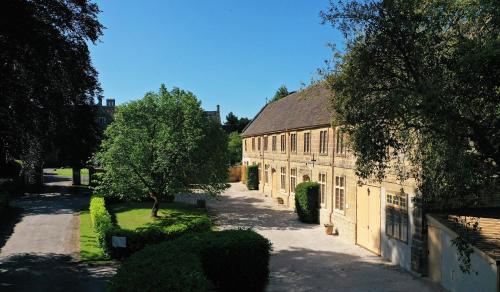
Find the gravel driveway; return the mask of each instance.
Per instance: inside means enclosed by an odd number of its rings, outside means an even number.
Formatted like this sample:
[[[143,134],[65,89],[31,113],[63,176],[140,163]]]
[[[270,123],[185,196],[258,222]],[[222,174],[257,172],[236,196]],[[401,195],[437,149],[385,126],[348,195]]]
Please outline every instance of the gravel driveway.
[[[79,252],[79,219],[78,212],[88,204],[89,197],[71,191],[67,186],[71,184],[70,178],[53,176],[46,176],[46,191],[41,194],[29,195],[15,199],[11,204],[20,210],[18,221],[9,235],[1,241],[5,243],[0,252],[0,291],[99,291],[104,290],[110,269],[92,268],[78,262]]]
[[[271,277],[267,291],[403,291],[408,292],[443,291],[439,287],[427,280],[414,276],[400,268],[384,261],[379,257],[355,245],[345,242],[338,237],[324,235],[324,229],[316,225],[305,224],[298,222],[296,214],[287,210],[270,199],[265,197],[256,191],[248,191],[242,183],[234,183],[223,195],[219,201],[209,201],[208,206],[215,215],[217,224],[223,229],[234,228],[252,228],[273,242],[274,251],[270,261]]]

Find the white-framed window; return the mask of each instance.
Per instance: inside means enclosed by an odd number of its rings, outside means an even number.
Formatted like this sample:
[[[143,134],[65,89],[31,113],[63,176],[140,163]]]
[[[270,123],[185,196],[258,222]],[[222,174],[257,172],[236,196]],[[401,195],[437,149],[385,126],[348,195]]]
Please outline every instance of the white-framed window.
[[[320,173],[319,175],[319,179],[318,179],[320,186],[319,193],[320,191],[320,203],[321,205],[325,205],[326,203],[326,188],[327,180],[326,173]]]
[[[386,234],[390,237],[397,239],[404,242],[408,242],[408,199],[406,193],[386,193]]]
[[[283,134],[280,136],[281,152],[284,153],[286,152],[286,136],[287,135]]]
[[[281,177],[281,185],[280,183],[281,190],[285,190],[286,188],[286,167],[281,167],[281,175],[280,173]]]
[[[297,169],[295,168],[291,168],[290,171],[290,191],[293,193],[295,193],[296,184],[297,180]]]
[[[344,133],[339,129],[337,129],[336,134],[336,145],[335,143],[336,148],[335,150],[336,156],[345,156],[347,152],[346,145],[345,133]]]
[[[344,211],[345,209],[345,177],[343,176],[335,176],[335,201],[334,208],[339,211]]]
[[[276,150],[276,142],[277,138],[276,136],[272,136],[272,151],[275,152]]]
[[[304,132],[304,153],[310,153],[311,138],[311,134],[310,132],[306,132],[305,134]]]
[[[324,131],[320,131],[320,145],[319,152],[321,154],[327,154],[328,152],[328,134],[326,130],[322,130]]]
[[[265,184],[268,184],[269,182],[269,165],[267,164],[265,164]]]
[[[294,133],[290,135],[290,151],[295,153],[296,151],[297,153],[297,135]]]

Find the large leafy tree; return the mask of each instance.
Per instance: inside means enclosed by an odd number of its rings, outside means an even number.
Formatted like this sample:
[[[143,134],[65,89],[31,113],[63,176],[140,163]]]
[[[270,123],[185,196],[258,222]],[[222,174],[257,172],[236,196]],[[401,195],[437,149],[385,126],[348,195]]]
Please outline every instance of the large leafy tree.
[[[291,91],[290,93],[285,85],[281,85],[277,90],[274,95],[272,99],[271,98],[271,102],[276,101],[290,94],[291,94]]]
[[[229,112],[224,123],[223,128],[228,134],[235,132],[241,133],[250,121],[249,119],[244,117],[238,118],[233,112]]]
[[[93,100],[101,93],[96,73],[92,66],[88,49],[87,42],[96,42],[102,33],[103,27],[96,18],[99,11],[97,5],[85,0],[13,0],[2,3],[0,13],[0,164],[14,157],[22,158],[27,171],[33,171],[40,168],[46,153],[56,148],[60,150],[65,161],[76,166],[87,159],[96,143],[97,126],[94,116]]]
[[[233,132],[229,135],[228,148],[228,152],[230,163],[231,165],[235,165],[241,163],[242,157],[242,140],[241,135],[237,132]]]
[[[335,69],[329,78],[335,96],[332,101],[337,125],[342,125],[351,137],[352,148],[357,158],[357,170],[361,177],[384,177],[392,162],[396,161],[396,170],[402,180],[411,176],[417,178],[424,203],[433,208],[458,207],[456,203],[473,204],[481,193],[492,192],[493,180],[500,172],[500,2],[493,0],[439,1],[395,0],[391,1],[339,1],[321,14],[325,22],[329,22],[340,29],[346,37],[346,52],[337,59]]]
[[[200,102],[192,93],[176,88],[169,91],[162,85],[158,93],[151,92],[146,94],[143,99],[118,106],[114,122],[106,129],[101,151],[96,154],[96,161],[104,170],[97,191],[105,195],[133,199],[151,197],[154,201],[152,216],[156,217],[160,200],[172,200],[174,195],[185,192],[199,191],[213,195],[217,195],[227,187],[227,138],[220,125],[206,116],[200,106]]]

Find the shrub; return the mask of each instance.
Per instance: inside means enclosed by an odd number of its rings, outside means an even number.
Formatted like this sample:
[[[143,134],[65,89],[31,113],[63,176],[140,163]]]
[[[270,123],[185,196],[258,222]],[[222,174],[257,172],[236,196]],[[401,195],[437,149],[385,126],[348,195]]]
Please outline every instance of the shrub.
[[[307,223],[319,223],[319,184],[315,182],[304,182],[297,185],[295,191],[295,204],[297,213],[300,221]]]
[[[228,230],[219,232],[210,232],[186,235],[176,240],[148,247],[130,257],[122,266],[112,280],[111,291],[205,291],[212,289],[219,291],[263,291],[269,276],[269,270],[268,266],[271,248],[270,242],[265,238],[250,230]]]
[[[247,182],[246,182],[248,190],[258,190],[259,186],[259,170],[258,165],[249,165],[247,168]]]
[[[116,227],[108,230],[106,237],[106,242],[107,250],[113,258],[125,258],[149,245],[157,244],[162,242],[176,239],[186,234],[194,232],[202,232],[211,230],[212,225],[210,219],[204,217],[200,218],[195,218],[190,221],[175,224],[167,226],[155,225],[129,230]],[[126,237],[126,248],[114,248],[112,245],[112,236],[119,236]]]
[[[96,233],[98,237],[99,244],[104,248],[106,247],[106,237],[109,232],[113,227],[111,216],[107,210],[106,207],[104,198],[99,196],[93,195],[90,201],[90,207],[89,209],[93,228]]]

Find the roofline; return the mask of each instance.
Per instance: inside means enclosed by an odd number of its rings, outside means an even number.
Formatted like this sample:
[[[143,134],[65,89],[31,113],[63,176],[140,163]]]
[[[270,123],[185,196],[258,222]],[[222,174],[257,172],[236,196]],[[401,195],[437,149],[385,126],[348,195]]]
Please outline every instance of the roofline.
[[[254,117],[250,122],[250,123],[247,124],[242,131],[242,132],[241,136],[245,136],[244,133],[246,130],[256,119],[262,112],[271,102],[267,103],[266,103]]]
[[[241,137],[248,137],[265,135],[274,134],[284,132],[313,129],[328,127],[332,127],[331,123],[327,123],[329,124],[320,124],[316,125],[299,127],[287,129],[278,130],[274,131],[262,132],[254,134],[248,135],[244,135],[246,134],[242,133]]]

